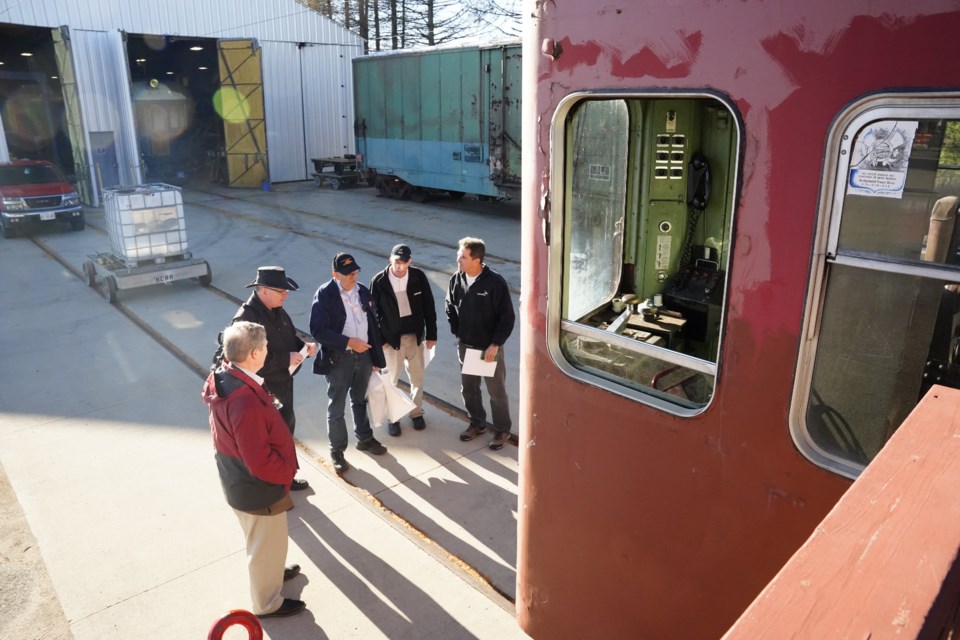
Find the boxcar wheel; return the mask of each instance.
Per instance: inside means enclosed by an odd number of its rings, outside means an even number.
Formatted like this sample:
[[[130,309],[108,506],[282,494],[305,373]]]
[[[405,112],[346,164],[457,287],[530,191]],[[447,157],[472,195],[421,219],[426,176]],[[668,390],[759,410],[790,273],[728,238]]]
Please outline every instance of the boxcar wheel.
[[[455,191],[451,190],[447,192],[452,200],[458,200],[462,198],[465,194],[464,192],[460,191]]]
[[[82,268],[86,282],[89,287],[94,287],[96,283],[96,269],[95,264],[91,261],[85,261],[82,266]]]

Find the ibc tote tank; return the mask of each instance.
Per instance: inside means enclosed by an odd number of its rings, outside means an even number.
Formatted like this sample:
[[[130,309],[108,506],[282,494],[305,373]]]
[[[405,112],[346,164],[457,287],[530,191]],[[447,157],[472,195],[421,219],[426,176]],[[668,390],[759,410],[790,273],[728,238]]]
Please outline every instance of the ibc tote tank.
[[[356,146],[361,168],[375,173],[378,190],[384,195],[414,197],[434,191],[448,191],[453,198],[468,193],[491,198],[511,197],[520,189],[521,107],[521,46],[519,41],[494,45],[427,49],[376,54],[353,59]]]

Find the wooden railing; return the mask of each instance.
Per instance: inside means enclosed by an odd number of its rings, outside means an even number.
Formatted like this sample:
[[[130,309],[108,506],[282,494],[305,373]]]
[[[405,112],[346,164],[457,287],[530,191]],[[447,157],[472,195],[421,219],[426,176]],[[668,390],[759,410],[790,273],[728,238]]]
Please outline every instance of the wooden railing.
[[[960,407],[960,391],[935,385],[808,539],[724,636],[724,640],[787,639],[937,639],[960,638]]]

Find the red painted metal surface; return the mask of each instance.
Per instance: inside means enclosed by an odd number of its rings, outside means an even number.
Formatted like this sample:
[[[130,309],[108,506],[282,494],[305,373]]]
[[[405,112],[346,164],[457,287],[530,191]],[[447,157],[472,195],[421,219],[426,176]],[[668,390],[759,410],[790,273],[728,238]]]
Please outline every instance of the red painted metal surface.
[[[848,103],[871,92],[911,87],[960,88],[960,65],[955,63],[955,34],[960,33],[960,14],[956,2],[718,0],[659,3],[629,0],[619,3],[526,2],[524,44],[525,169],[521,344],[520,478],[517,618],[533,638],[719,638],[849,487],[849,481],[814,466],[796,451],[788,431],[788,412],[802,324],[826,139],[832,121]],[[559,101],[575,91],[602,90],[710,90],[728,97],[742,119],[745,133],[725,331],[714,402],[694,418],[679,418],[569,378],[552,362],[546,343],[548,256],[542,225],[549,200],[551,119]]]
[[[249,640],[263,640],[263,630],[259,619],[249,611],[239,610],[232,610],[214,623],[209,632],[207,640],[221,640],[228,629],[234,626],[241,626],[247,631]]]

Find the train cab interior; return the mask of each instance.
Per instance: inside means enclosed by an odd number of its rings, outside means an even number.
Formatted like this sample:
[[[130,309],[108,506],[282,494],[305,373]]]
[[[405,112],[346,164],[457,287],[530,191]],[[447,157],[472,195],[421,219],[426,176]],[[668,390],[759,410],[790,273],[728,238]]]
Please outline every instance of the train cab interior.
[[[558,316],[555,361],[573,375],[677,413],[693,414],[703,409],[712,397],[718,357],[732,229],[734,192],[740,136],[738,121],[727,104],[712,96],[609,97],[592,95],[562,106],[554,123],[554,167],[562,167],[562,186],[553,189],[555,201],[559,195],[563,212],[562,242],[553,242],[553,263],[562,265],[561,274],[551,269],[563,294],[552,312]]]

